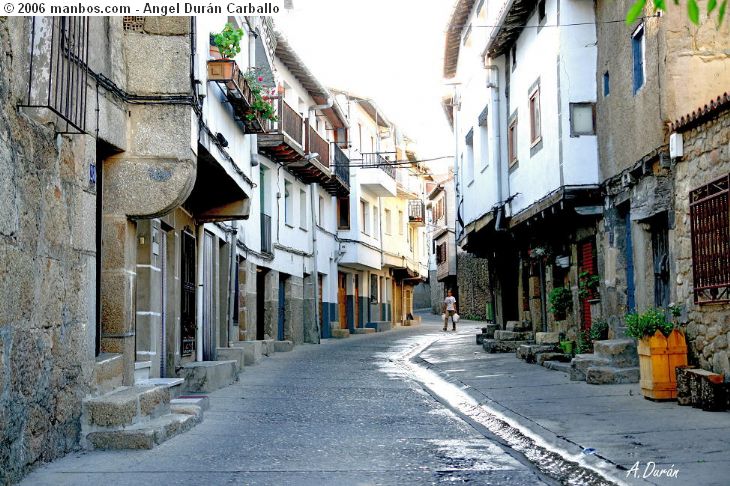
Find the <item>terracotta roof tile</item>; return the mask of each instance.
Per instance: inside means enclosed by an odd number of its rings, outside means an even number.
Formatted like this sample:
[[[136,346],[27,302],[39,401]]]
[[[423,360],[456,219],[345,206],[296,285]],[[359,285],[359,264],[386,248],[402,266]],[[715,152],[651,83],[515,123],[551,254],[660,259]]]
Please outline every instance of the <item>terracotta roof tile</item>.
[[[691,128],[701,123],[725,110],[730,109],[730,93],[726,92],[724,93],[703,106],[699,107],[694,111],[681,117],[673,122],[670,127],[672,132],[677,131],[683,131]]]

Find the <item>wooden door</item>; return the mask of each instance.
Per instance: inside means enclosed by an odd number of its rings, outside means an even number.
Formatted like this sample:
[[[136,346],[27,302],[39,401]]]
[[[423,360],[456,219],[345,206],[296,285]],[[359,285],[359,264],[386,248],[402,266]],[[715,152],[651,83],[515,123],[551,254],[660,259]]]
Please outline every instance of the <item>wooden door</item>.
[[[338,301],[339,323],[341,329],[348,329],[347,323],[346,302],[346,274],[339,272],[338,275]]]
[[[580,258],[580,272],[586,272],[591,275],[596,275],[596,268],[594,254],[594,245],[593,241],[586,241],[581,243],[579,252]],[[582,329],[590,329],[592,323],[592,319],[590,305],[588,297],[581,299],[582,321]]]
[[[353,324],[355,328],[358,328],[360,324],[360,316],[359,309],[360,311],[359,298],[360,293],[359,288],[359,276],[355,274],[354,279],[354,287],[353,310],[354,308]]]
[[[196,250],[195,239],[190,233],[182,232],[181,259],[181,315],[180,319],[181,325],[181,339],[180,348],[182,357],[186,357],[194,355],[196,346],[196,312],[195,307],[196,303],[195,294],[195,266]]]
[[[324,325],[323,308],[323,278],[322,274],[318,274],[318,290],[319,288],[318,297],[319,321],[320,330],[322,330]]]

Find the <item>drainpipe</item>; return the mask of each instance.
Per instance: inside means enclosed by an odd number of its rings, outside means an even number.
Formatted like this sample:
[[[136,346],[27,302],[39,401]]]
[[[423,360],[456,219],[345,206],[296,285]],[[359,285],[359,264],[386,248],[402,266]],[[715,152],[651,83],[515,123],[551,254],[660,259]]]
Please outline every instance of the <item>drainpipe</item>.
[[[318,184],[315,183],[310,186],[311,199],[312,229],[312,242],[314,291],[314,310],[315,324],[317,331],[317,339],[316,344],[320,343],[321,334],[319,310],[319,297],[321,290],[319,287],[318,260],[317,241],[317,226],[318,222],[314,207],[318,207],[317,201],[316,197],[318,193]]]
[[[499,78],[499,67],[491,64],[484,67],[490,70],[490,78],[486,86],[491,89],[491,101],[490,120],[493,138],[492,148],[492,158],[495,162],[495,168],[497,172],[496,184],[498,203],[506,200],[509,196],[510,191],[509,186],[509,175],[505,169],[501,159],[500,128],[500,115]]]
[[[229,303],[228,334],[228,347],[232,339],[231,333],[235,320],[235,299],[239,297],[235,293],[236,289],[235,285],[236,277],[237,245],[238,235],[237,237],[238,221],[232,221],[232,230],[230,236],[230,249],[231,253],[230,264],[230,272],[228,290],[229,288]],[[236,335],[236,341],[238,341],[238,335]]]
[[[204,250],[204,238],[205,232],[203,223],[196,225],[197,254],[196,263],[196,361],[203,361],[203,319],[204,315],[203,310],[203,285],[204,279],[203,272]]]

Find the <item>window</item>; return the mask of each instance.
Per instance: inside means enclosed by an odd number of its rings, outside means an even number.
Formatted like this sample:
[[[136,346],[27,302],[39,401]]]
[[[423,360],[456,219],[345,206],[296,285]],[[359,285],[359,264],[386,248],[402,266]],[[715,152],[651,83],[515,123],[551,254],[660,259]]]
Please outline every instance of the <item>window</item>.
[[[338,225],[338,230],[350,230],[350,202],[348,197],[342,197],[337,199]]]
[[[362,226],[361,229],[362,233],[369,235],[370,233],[370,212],[369,203],[363,200],[362,199],[360,203],[361,221]]]
[[[595,135],[595,103],[587,102],[581,103],[570,103],[570,121],[571,137],[575,137],[583,135]]]
[[[489,153],[488,155],[489,148],[488,139],[489,135],[488,130],[488,105],[483,110],[478,119],[479,133],[479,142],[481,169],[482,170],[488,166],[489,160]]]
[[[529,98],[531,145],[535,145],[541,138],[540,107],[540,92],[539,81],[536,86],[532,91]]]
[[[378,283],[379,283],[377,275],[371,274],[370,277],[370,299],[372,303],[378,302],[378,293],[379,295]]]
[[[447,244],[448,243],[444,242],[440,244],[439,244],[436,249],[436,263],[439,265],[445,262],[446,262],[447,256]]]
[[[465,138],[466,145],[466,149],[465,156],[466,158],[464,170],[465,172],[465,180],[468,182],[472,182],[474,179],[474,160],[473,137],[473,129],[474,128],[470,129]]]
[[[300,218],[299,225],[301,229],[307,229],[307,198],[305,190],[300,190],[299,200]]]
[[[373,232],[372,234],[376,239],[379,238],[379,232],[380,216],[379,209],[376,205],[373,208],[373,216],[372,220],[373,222],[372,226],[373,228]]]
[[[610,80],[609,73],[607,70],[603,75],[603,93],[604,97],[608,96],[610,93]]]
[[[444,210],[444,198],[442,197],[435,203],[433,211],[433,215],[434,221],[438,221],[445,217]]]
[[[477,12],[477,17],[481,20],[485,20],[487,15],[487,9],[485,8],[486,4],[485,0],[480,0],[476,10]]]
[[[517,117],[515,116],[510,122],[508,130],[508,153],[509,167],[511,168],[516,165],[518,161],[517,154]]]
[[[635,95],[644,84],[644,80],[645,74],[644,70],[645,54],[645,48],[644,27],[643,23],[637,27],[632,36],[633,69],[633,92]]]
[[[546,19],[546,0],[539,0],[538,3],[538,23],[542,24]]]
[[[417,235],[414,228],[413,227],[409,227],[409,247],[411,254],[416,246]]]
[[[730,302],[730,174],[690,192],[690,208],[694,303],[701,304]]]
[[[293,210],[293,198],[291,193],[292,189],[292,184],[289,182],[285,182],[284,205],[284,220],[287,225],[292,226]]]
[[[323,222],[325,203],[323,196],[319,196],[318,207],[318,217],[317,221],[318,223],[321,227],[325,227],[324,220]]]
[[[399,227],[399,235],[403,236],[404,232],[404,215],[403,211],[399,211],[398,216],[398,221],[397,223]]]
[[[385,223],[385,229],[384,227],[385,234],[390,235],[392,234],[392,225],[391,214],[391,210],[387,209],[384,210],[385,216],[384,215]]]
[[[513,44],[510,50],[510,56],[511,70],[515,71],[514,70],[516,67],[517,60],[516,57],[516,44]]]

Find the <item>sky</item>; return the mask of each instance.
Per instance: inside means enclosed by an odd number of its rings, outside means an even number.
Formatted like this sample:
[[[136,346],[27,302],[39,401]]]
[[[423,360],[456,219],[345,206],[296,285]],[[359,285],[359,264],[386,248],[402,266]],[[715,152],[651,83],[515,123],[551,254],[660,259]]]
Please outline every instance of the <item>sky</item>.
[[[440,103],[442,95],[448,91],[442,76],[443,64],[444,34],[455,0],[293,0],[294,10],[276,17],[276,25],[312,72],[323,84],[375,99],[388,118],[400,126],[406,135],[415,140],[419,159],[425,159],[453,155],[453,139]],[[435,173],[445,172],[451,160],[446,159],[429,164]]]

